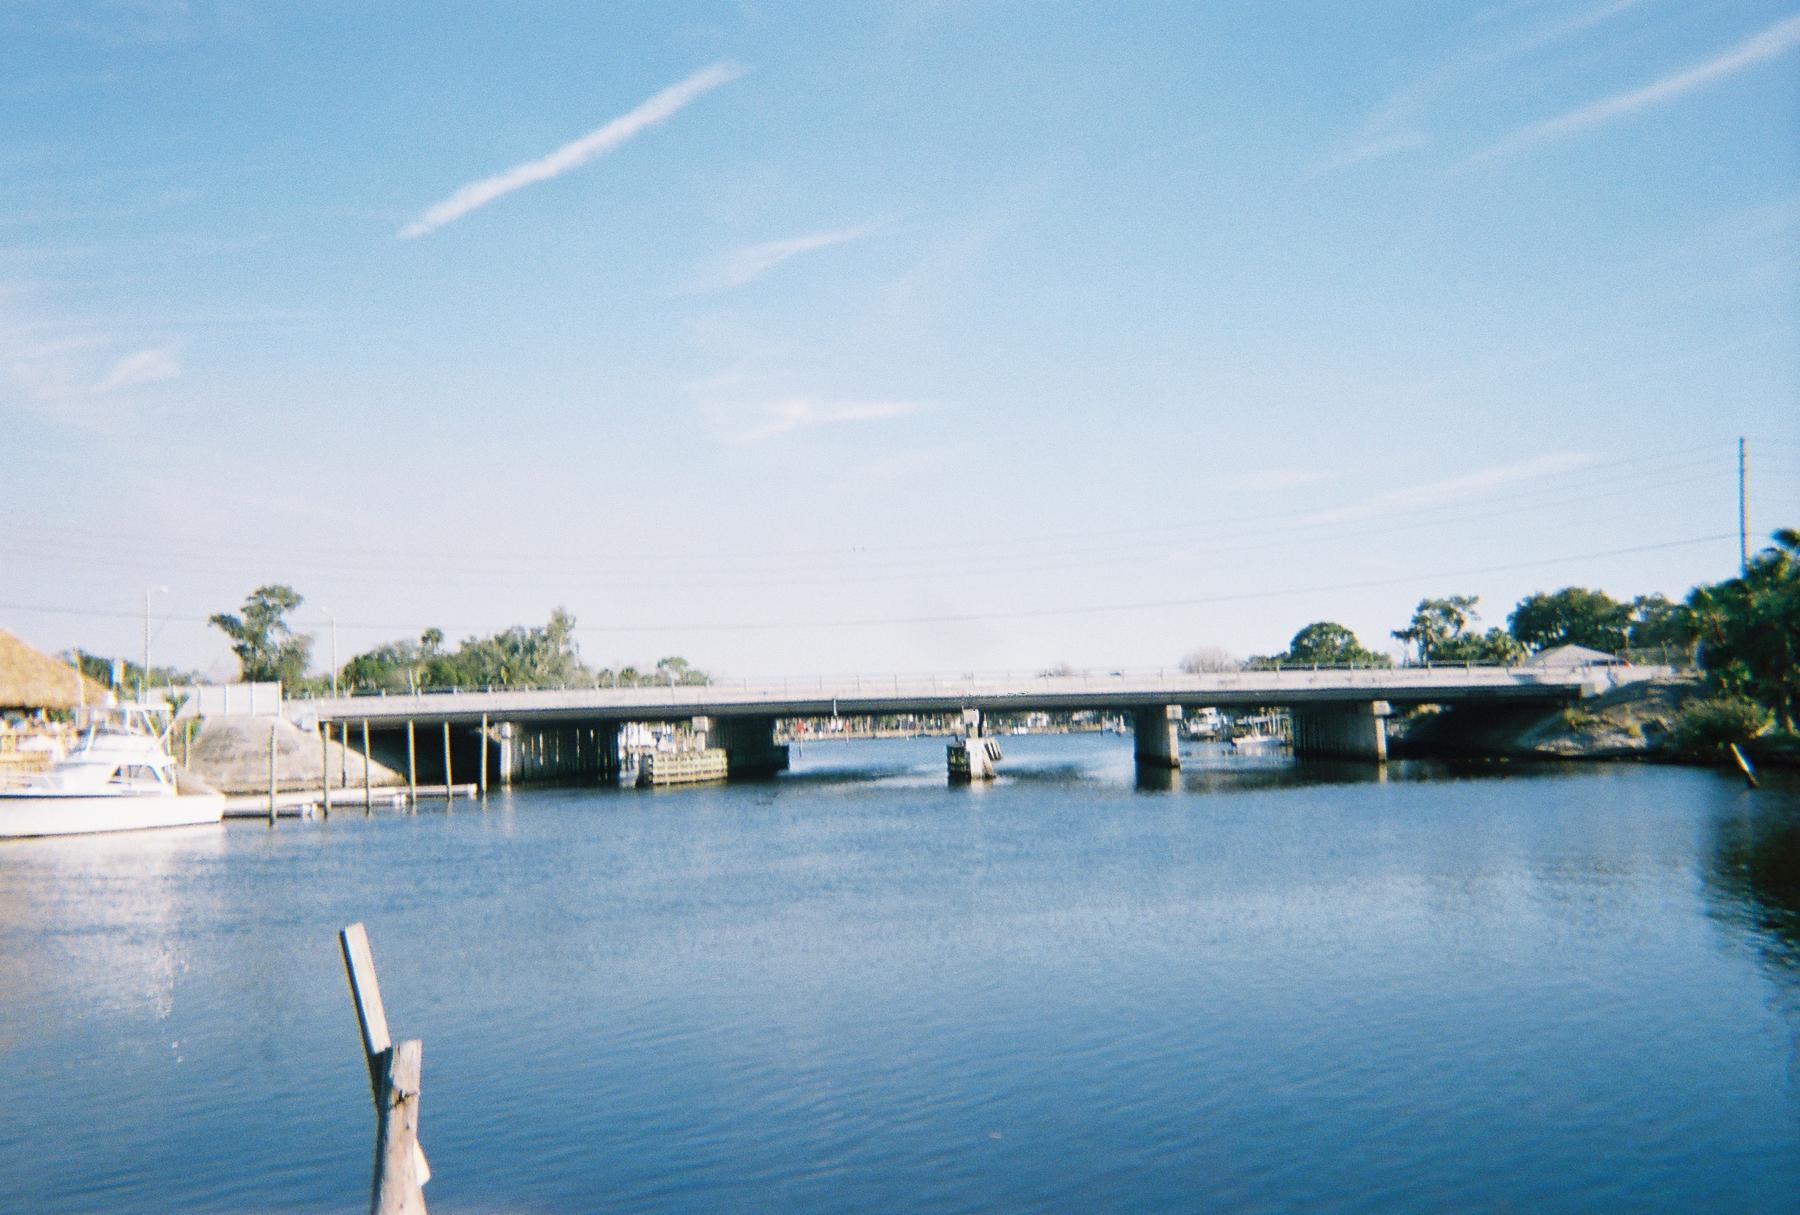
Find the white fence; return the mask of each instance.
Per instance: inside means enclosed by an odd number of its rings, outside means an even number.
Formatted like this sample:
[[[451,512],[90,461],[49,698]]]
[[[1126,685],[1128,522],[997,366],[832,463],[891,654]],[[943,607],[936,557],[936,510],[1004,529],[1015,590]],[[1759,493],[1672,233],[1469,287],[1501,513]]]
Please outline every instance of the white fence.
[[[281,682],[256,682],[208,685],[171,685],[163,689],[163,693],[171,704],[178,704],[177,719],[244,716],[272,716],[281,714],[284,705]]]

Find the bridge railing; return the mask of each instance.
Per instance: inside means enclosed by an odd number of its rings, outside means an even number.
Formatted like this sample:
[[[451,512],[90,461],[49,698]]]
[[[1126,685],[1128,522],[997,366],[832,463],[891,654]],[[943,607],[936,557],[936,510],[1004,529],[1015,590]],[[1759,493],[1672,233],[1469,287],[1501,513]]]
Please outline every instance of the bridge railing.
[[[1023,672],[1010,671],[910,674],[745,677],[713,679],[706,684],[646,683],[623,687],[587,683],[545,688],[444,688],[383,695],[386,702],[429,703],[442,707],[445,698],[465,697],[490,703],[522,697],[535,704],[600,703],[623,707],[680,703],[725,705],[758,702],[894,699],[990,698],[1085,694],[1148,697],[1163,693],[1182,700],[1217,692],[1316,690],[1367,691],[1378,699],[1383,691],[1429,687],[1562,687],[1629,682],[1665,672],[1667,668],[1623,667],[1540,667],[1465,663],[1394,667],[1326,665],[1190,673],[1171,668]],[[360,699],[356,693],[336,701]]]

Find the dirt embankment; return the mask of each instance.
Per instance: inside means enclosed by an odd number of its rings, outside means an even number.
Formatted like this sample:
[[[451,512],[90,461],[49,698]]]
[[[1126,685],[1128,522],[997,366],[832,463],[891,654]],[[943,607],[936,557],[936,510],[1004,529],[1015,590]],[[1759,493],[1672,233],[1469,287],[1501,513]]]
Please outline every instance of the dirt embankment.
[[[1551,759],[1681,759],[1669,744],[1684,703],[1703,694],[1698,680],[1672,679],[1633,684],[1561,708],[1464,706],[1440,711],[1425,711],[1391,722],[1390,752],[1399,756],[1445,755]]]
[[[322,757],[319,736],[275,717],[209,719],[193,744],[188,769],[206,784],[227,794],[267,792],[269,781],[269,755],[271,730],[275,739],[276,784],[279,790],[317,789],[321,784],[322,764],[329,772],[332,785],[360,788],[363,782],[363,761],[360,752],[332,741]],[[376,761],[369,764],[370,783],[376,787],[404,784],[404,777]]]

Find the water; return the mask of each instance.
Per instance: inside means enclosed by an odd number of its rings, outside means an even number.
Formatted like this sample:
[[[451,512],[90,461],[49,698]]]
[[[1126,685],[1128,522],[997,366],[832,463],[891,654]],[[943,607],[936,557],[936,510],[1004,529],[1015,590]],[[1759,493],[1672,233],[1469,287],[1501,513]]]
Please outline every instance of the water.
[[[1792,783],[1754,793],[1715,773],[1620,766],[1454,772],[1396,764],[1379,783],[1365,770],[1200,754],[1170,787],[1137,788],[1125,738],[1011,738],[996,787],[947,789],[941,740],[809,744],[789,775],[768,785],[673,791],[541,790],[417,813],[6,845],[0,868],[0,1211],[355,1211],[366,1206],[373,1111],[334,933],[353,919],[367,922],[395,1035],[424,1039],[423,1139],[436,1175],[426,1190],[433,1212],[733,1211],[1792,1211],[1800,1181],[1800,800]]]

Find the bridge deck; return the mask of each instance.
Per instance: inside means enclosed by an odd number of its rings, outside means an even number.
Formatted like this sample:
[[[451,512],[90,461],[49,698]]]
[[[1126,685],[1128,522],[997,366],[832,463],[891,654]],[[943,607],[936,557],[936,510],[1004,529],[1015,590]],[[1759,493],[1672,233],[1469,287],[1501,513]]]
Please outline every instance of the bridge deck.
[[[1090,710],[1129,710],[1172,704],[1194,707],[1289,706],[1383,700],[1402,705],[1489,702],[1555,703],[1574,700],[1591,691],[1666,674],[1662,668],[1622,667],[1551,670],[1528,668],[1437,668],[1253,671],[1194,675],[1175,673],[978,678],[880,676],[727,682],[696,686],[428,692],[404,695],[322,697],[289,701],[289,716],[339,721],[401,722],[409,719],[469,723],[486,716],[492,721],[647,721],[710,717],[820,717],[951,713],[967,708],[999,713]]]

